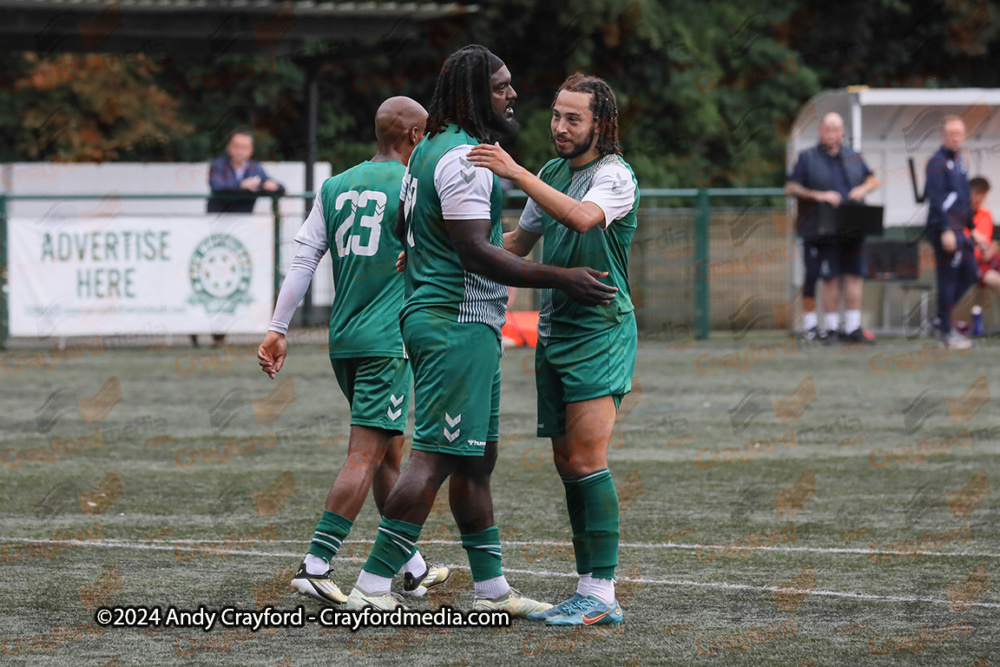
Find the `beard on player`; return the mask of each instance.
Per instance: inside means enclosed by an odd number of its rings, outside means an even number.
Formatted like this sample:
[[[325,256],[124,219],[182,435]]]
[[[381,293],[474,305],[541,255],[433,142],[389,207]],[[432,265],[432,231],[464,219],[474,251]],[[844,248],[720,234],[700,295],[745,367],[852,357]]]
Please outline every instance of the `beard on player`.
[[[518,120],[514,117],[513,102],[507,104],[502,113],[498,112],[494,109],[489,120],[490,129],[495,133],[498,140],[511,137],[521,129]]]
[[[560,148],[555,135],[551,133],[550,138],[556,151],[557,156],[567,160],[571,160],[587,152],[594,143],[595,133],[595,128],[592,124],[590,131],[586,137],[580,141],[572,141],[572,137],[559,137],[559,141],[565,142],[570,141],[569,147]]]

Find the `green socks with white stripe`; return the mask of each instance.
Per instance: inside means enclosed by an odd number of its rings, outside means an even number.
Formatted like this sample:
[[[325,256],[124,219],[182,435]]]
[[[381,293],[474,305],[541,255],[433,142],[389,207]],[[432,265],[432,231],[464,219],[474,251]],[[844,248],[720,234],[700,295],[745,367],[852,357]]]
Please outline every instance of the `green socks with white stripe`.
[[[345,517],[330,511],[325,511],[318,523],[309,549],[308,554],[320,559],[329,564],[338,551],[343,541],[350,532],[353,522]],[[309,573],[318,575],[324,572],[315,572],[310,569]]]
[[[507,594],[510,588],[503,574],[501,565],[502,559],[499,528],[495,525],[485,530],[468,534],[462,534],[462,545],[467,553],[474,585],[476,597],[494,600]]]
[[[416,543],[422,530],[422,526],[399,520],[394,520],[383,517],[380,522],[376,539],[371,552],[359,577],[357,587],[367,595],[383,595],[389,592],[392,579],[413,556],[416,549]]]

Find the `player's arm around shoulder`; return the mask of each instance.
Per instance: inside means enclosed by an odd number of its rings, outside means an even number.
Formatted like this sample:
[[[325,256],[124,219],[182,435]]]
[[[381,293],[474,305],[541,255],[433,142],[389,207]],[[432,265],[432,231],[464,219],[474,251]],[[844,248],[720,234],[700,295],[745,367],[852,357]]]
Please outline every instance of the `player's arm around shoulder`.
[[[477,166],[486,168],[501,177],[512,181],[556,221],[579,233],[584,233],[603,222],[604,216],[599,207],[587,202],[580,202],[562,193],[519,165],[498,144],[492,145],[481,144],[473,148],[469,153],[468,160]]]
[[[613,301],[617,289],[602,283],[597,279],[608,274],[584,267],[570,269],[539,264],[524,259],[493,245],[490,241],[492,226],[490,203],[495,176],[485,169],[478,169],[471,163],[463,147],[439,160],[435,175],[435,185],[441,204],[441,212],[446,232],[464,270],[481,275],[495,282],[507,286],[562,289],[573,299],[585,305],[604,305]]]
[[[504,233],[503,237],[504,241],[504,248],[506,251],[521,257],[527,256],[535,246],[542,235],[541,233],[529,231],[519,225],[514,230]]]
[[[495,178],[489,171],[477,168],[468,158],[471,146],[466,145],[454,148],[443,156],[436,165],[434,175],[434,186],[439,198],[444,225],[450,241],[464,269],[496,280],[495,253],[500,250],[490,244],[492,221],[491,203]]]

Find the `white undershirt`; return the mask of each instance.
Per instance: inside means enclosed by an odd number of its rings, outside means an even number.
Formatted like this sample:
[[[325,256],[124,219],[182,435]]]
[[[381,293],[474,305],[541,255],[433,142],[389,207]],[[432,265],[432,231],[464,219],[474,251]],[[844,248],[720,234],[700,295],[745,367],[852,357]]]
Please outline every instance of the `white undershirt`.
[[[299,244],[297,252],[283,281],[277,298],[273,317],[269,326],[269,330],[285,334],[296,309],[308,290],[311,280],[322,258],[327,251],[326,228],[321,197],[317,194],[312,210],[294,238]]]

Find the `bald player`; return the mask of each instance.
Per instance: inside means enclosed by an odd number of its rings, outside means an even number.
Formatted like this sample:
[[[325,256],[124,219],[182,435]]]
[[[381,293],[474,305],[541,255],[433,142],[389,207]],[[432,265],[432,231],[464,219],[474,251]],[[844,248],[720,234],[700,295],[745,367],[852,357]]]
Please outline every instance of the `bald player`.
[[[427,113],[422,106],[408,97],[392,97],[379,106],[375,119],[378,148],[373,158],[324,181],[311,212],[295,238],[300,246],[281,288],[269,330],[258,350],[259,366],[272,380],[281,369],[286,356],[285,333],[298,303],[302,300],[321,258],[330,248],[336,292],[329,326],[329,355],[337,380],[351,407],[351,426],[347,458],[329,492],[324,511],[315,530],[309,551],[291,583],[294,590],[325,603],[343,604],[348,599],[330,579],[330,563],[350,531],[371,487],[380,515],[398,476],[413,374],[404,356],[399,320],[404,293],[404,277],[394,267],[403,245],[393,233],[403,175],[413,149],[424,135]],[[429,587],[443,583],[450,575],[448,568],[429,568],[418,550],[402,568],[404,576],[403,594],[423,596]]]

